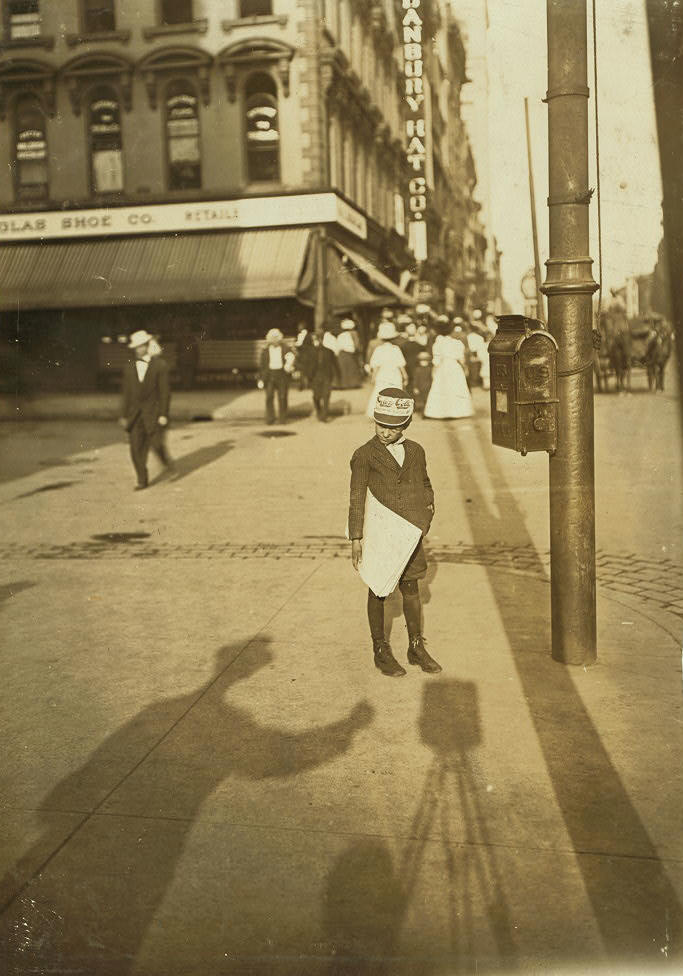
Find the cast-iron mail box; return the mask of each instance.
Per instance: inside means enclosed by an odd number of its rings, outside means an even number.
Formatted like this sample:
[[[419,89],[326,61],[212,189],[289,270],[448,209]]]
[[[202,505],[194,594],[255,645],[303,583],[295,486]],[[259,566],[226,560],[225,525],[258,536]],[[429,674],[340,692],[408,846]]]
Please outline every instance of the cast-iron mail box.
[[[557,446],[557,343],[540,321],[519,315],[503,315],[498,318],[498,332],[489,344],[492,435],[493,444],[519,451],[524,456],[530,451],[546,451],[553,453]]]

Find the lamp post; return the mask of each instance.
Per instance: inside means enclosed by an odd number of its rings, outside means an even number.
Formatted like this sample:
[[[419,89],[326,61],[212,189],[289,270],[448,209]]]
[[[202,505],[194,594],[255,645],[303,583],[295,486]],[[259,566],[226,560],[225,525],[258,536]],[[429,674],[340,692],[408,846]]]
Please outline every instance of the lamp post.
[[[548,326],[558,345],[558,385],[559,407],[558,448],[549,461],[552,631],[552,658],[568,664],[586,665],[596,661],[594,438],[592,370],[592,294],[598,287],[593,279],[589,252],[588,116],[586,0],[547,0],[549,189],[550,229],[546,281],[541,289],[548,299]]]

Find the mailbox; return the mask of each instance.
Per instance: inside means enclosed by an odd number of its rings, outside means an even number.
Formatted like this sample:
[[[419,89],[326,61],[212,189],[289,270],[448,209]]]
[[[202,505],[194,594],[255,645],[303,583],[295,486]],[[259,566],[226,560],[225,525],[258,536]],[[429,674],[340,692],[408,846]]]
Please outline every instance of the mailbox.
[[[540,321],[519,315],[503,315],[498,318],[498,332],[489,344],[492,435],[493,444],[518,451],[525,455],[530,451],[547,451],[552,454],[557,448],[558,407],[557,386],[557,343]]]

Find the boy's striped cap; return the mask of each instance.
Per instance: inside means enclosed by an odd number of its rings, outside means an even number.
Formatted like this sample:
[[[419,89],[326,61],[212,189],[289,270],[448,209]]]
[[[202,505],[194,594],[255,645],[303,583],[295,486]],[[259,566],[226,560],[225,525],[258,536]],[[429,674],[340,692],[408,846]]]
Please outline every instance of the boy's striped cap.
[[[411,419],[414,409],[414,399],[410,393],[397,388],[384,388],[377,395],[373,416],[376,423],[386,427],[400,427],[404,425]]]

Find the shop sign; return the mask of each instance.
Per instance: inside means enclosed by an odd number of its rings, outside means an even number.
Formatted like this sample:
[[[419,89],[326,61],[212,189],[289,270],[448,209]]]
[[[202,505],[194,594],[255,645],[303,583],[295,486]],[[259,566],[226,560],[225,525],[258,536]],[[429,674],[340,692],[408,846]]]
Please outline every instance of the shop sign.
[[[259,197],[196,203],[181,203],[111,208],[96,208],[73,211],[54,211],[0,214],[0,241],[44,240],[228,229],[271,227],[327,223],[337,223],[361,239],[367,239],[367,218],[333,193],[318,193],[275,197]]]
[[[427,259],[427,240],[425,214],[427,204],[426,163],[426,143],[427,137],[425,107],[424,65],[422,39],[423,24],[422,9],[422,0],[402,0],[403,16],[402,23],[404,47],[404,87],[407,116],[406,120],[407,158],[411,175],[408,185],[409,215],[409,240],[417,259],[421,261]]]

